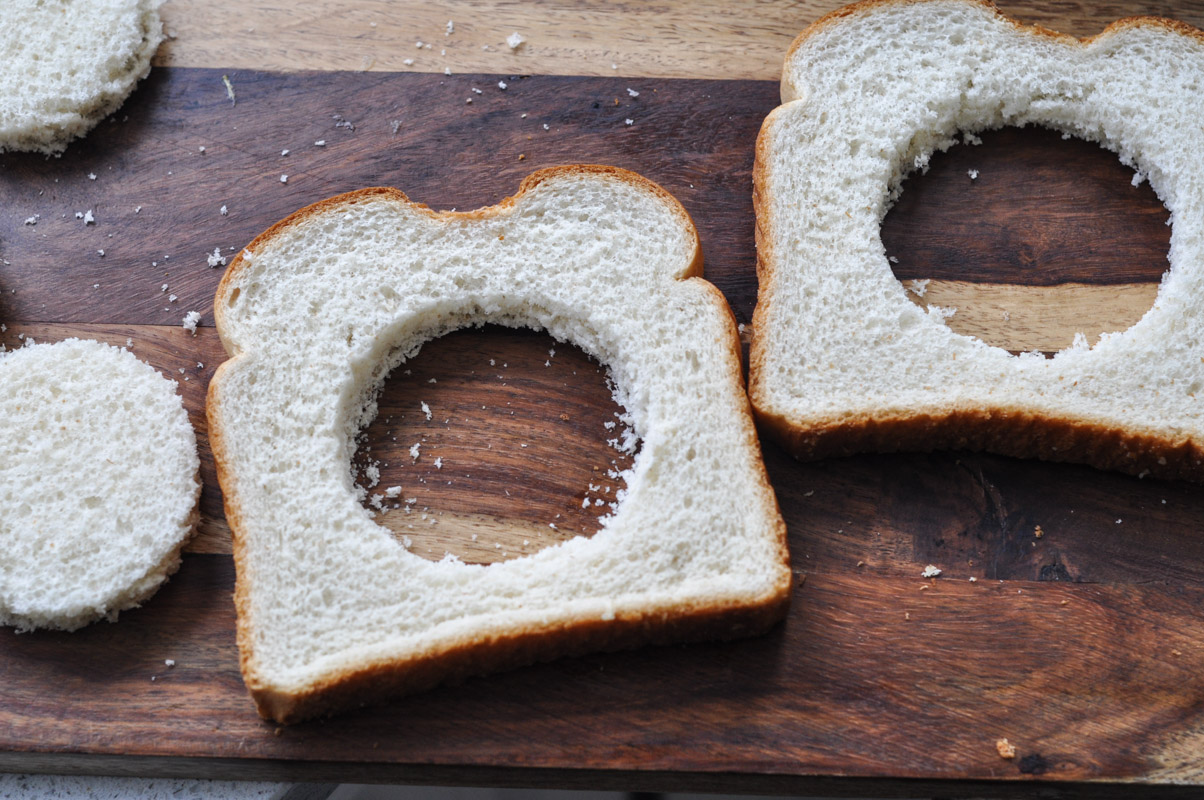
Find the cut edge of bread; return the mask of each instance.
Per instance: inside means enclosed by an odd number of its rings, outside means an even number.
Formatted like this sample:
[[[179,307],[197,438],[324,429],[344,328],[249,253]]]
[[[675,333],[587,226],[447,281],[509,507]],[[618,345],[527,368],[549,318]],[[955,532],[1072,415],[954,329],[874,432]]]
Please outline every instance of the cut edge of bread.
[[[860,0],[822,16],[796,36],[784,55],[781,82],[781,103],[766,116],[757,136],[752,174],[758,297],[752,320],[753,333],[749,358],[749,398],[758,427],[800,461],[867,453],[926,452],[950,449],[991,452],[1012,457],[1074,463],[1145,477],[1204,482],[1204,444],[1185,436],[1177,438],[1071,414],[1046,414],[1008,404],[939,403],[910,409],[905,413],[876,413],[852,411],[842,414],[797,415],[779,410],[759,376],[765,363],[765,331],[778,266],[773,247],[772,221],[768,214],[770,132],[777,118],[802,100],[790,66],[797,50],[813,36],[848,17],[870,12],[880,7],[918,5],[946,0]],[[967,5],[980,6],[1021,33],[1052,39],[1083,48],[1131,27],[1157,27],[1204,42],[1204,31],[1182,21],[1145,14],[1115,20],[1094,36],[1078,37],[1020,21],[999,10],[992,0],[959,0]]]
[[[663,187],[637,173],[605,165],[567,165],[541,169],[525,177],[516,193],[495,204],[467,211],[434,211],[392,187],[367,188],[331,197],[296,211],[259,235],[235,257],[218,287],[214,303],[216,328],[230,358],[218,367],[209,385],[206,403],[210,442],[232,539],[236,574],[237,641],[242,675],[260,716],[287,725],[356,707],[375,705],[415,692],[562,657],[708,639],[733,639],[763,634],[787,615],[794,586],[785,523],[766,471],[741,368],[742,352],[736,320],[721,291],[702,277],[702,250],[694,223],[681,203]],[[675,276],[705,288],[705,297],[725,319],[730,377],[743,400],[739,422],[746,445],[756,453],[757,489],[774,529],[765,533],[774,540],[778,570],[770,588],[761,593],[711,598],[711,603],[666,603],[633,610],[616,610],[613,620],[578,615],[547,625],[518,624],[491,630],[486,640],[466,635],[443,641],[420,652],[331,669],[300,685],[279,686],[261,676],[253,644],[249,568],[243,541],[238,480],[229,466],[221,409],[222,375],[239,359],[241,347],[228,334],[224,308],[234,282],[259,247],[291,227],[325,211],[363,199],[386,197],[436,220],[480,219],[507,213],[521,201],[522,196],[546,180],[568,175],[598,176],[632,183],[655,194],[687,229],[694,246],[686,267]]]

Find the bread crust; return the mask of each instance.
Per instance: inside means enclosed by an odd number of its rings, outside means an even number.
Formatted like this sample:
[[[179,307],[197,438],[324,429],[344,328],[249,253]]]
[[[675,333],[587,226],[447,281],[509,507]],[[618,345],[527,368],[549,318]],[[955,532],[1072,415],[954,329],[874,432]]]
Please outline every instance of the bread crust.
[[[517,624],[490,632],[487,638],[467,634],[417,652],[329,670],[302,686],[281,688],[264,679],[258,670],[250,596],[251,582],[237,476],[230,465],[226,426],[222,418],[222,389],[226,372],[240,359],[237,344],[229,339],[224,309],[240,272],[248,267],[247,255],[292,226],[344,204],[383,197],[409,206],[436,220],[481,219],[506,213],[520,202],[525,193],[547,180],[568,175],[600,176],[630,183],[656,195],[687,230],[693,244],[687,265],[676,277],[702,287],[706,299],[724,319],[728,373],[733,385],[743,389],[740,340],[735,319],[721,291],[702,279],[702,253],[695,225],[682,204],[659,185],[633,172],[610,166],[570,165],[539,170],[523,180],[517,192],[492,206],[464,212],[433,211],[394,188],[368,188],[333,197],[300,210],[262,232],[233,260],[219,286],[214,304],[217,329],[231,359],[219,366],[209,386],[206,406],[211,444],[231,535],[237,576],[234,599],[237,612],[237,637],[242,675],[260,715],[286,725],[355,706],[367,705],[465,678],[565,656],[675,642],[745,637],[763,633],[787,614],[793,585],[785,526],[763,462],[755,460],[757,492],[774,522],[771,532],[779,567],[770,586],[757,597],[716,597],[705,603],[667,603],[634,610],[616,610],[613,621],[579,615],[547,625]],[[741,432],[751,452],[760,454],[757,432],[745,392],[738,391]]]
[[[790,415],[775,408],[759,376],[766,370],[765,337],[778,267],[773,248],[773,227],[768,200],[771,191],[769,171],[771,129],[798,92],[790,82],[790,65],[796,52],[809,38],[848,17],[891,6],[903,6],[951,0],[861,0],[823,16],[795,38],[784,56],[781,105],[766,116],[757,138],[753,170],[753,199],[757,253],[758,301],[753,317],[753,339],[750,351],[750,400],[759,427],[798,459],[809,460],[867,452],[931,451],[945,449],[983,450],[1016,457],[1079,463],[1136,475],[1204,482],[1204,444],[1187,436],[1175,438],[1154,432],[1130,429],[1072,415],[1045,414],[1026,408],[1007,405],[917,407],[905,413],[852,412],[833,416]],[[1177,20],[1151,16],[1137,16],[1116,20],[1094,36],[1080,38],[1016,20],[999,11],[991,0],[952,0],[985,9],[1021,32],[1084,47],[1129,28],[1157,27],[1204,42],[1204,31]]]

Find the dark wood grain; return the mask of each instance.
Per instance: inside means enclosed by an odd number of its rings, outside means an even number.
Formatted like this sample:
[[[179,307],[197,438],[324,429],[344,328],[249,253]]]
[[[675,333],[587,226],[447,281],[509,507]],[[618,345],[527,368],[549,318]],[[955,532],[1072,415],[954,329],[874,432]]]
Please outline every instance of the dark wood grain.
[[[777,96],[770,83],[667,81],[630,99],[621,79],[515,79],[504,93],[480,76],[234,73],[239,104],[230,106],[216,70],[157,71],[121,113],[59,159],[0,156],[0,317],[6,346],[78,335],[124,344],[176,381],[200,437],[203,481],[201,530],[176,577],[143,608],[73,634],[0,635],[0,768],[251,777],[906,795],[1016,796],[1038,788],[1067,796],[1126,796],[1126,780],[1159,786],[1204,783],[1204,536],[1204,502],[1197,487],[977,454],[882,455],[799,465],[768,444],[766,458],[788,527],[799,584],[790,618],[767,637],[741,642],[651,649],[560,661],[436,690],[386,706],[277,731],[256,717],[237,673],[229,538],[205,433],[203,391],[224,353],[210,324],[211,297],[221,273],[204,260],[218,246],[225,254],[302,204],[366,184],[394,184],[432,205],[463,208],[497,200],[537,166],[597,160],[645,172],[683,200],[699,227],[709,274],[746,321],[755,300],[749,172],[756,127]],[[539,333],[466,331],[431,343],[385,386],[381,413],[360,446],[383,466],[379,488],[397,485],[437,522],[416,546],[485,562],[543,546],[557,514],[588,536],[604,507],[580,508],[595,474],[620,465],[602,426],[617,410],[596,363]],[[178,327],[186,310],[205,314],[197,337]],[[1001,759],[993,743],[1006,735],[1018,757]],[[410,536],[396,510],[381,521]],[[91,209],[98,222],[87,227],[73,212]],[[920,577],[929,563],[944,571],[936,581]],[[335,128],[332,113],[353,121],[356,129]],[[414,463],[407,448],[422,440],[424,456]],[[1022,169],[1001,156],[992,172]]]
[[[0,155],[0,290],[0,320],[177,324],[187,309],[202,312],[202,325],[212,325],[212,300],[222,270],[209,268],[205,257],[218,247],[227,254],[294,210],[332,195],[368,186],[397,186],[413,199],[437,208],[476,208],[515,193],[522,178],[540,167],[581,162],[610,164],[639,172],[667,188],[707,230],[702,242],[708,278],[725,292],[741,321],[750,319],[756,296],[751,219],[751,144],[764,116],[777,102],[777,86],[767,82],[667,80],[630,98],[626,79],[503,76],[509,88],[500,91],[497,76],[357,73],[231,73],[238,103],[229,103],[220,70],[160,68],[144,81],[119,115],[70,147],[61,160],[21,154]],[[96,224],[87,226],[73,215],[93,209]],[[180,300],[170,305],[160,290],[164,282]],[[334,114],[354,126],[337,128]],[[721,96],[724,113],[713,113]],[[36,226],[22,223],[39,214]]]
[[[1106,285],[1159,282],[1167,268],[1170,239],[1169,214],[1147,181],[1133,186],[1134,170],[1099,145],[1042,128],[1026,127],[983,132],[980,145],[960,144],[932,157],[927,173],[911,175],[903,184],[903,193],[882,224],[882,237],[888,253],[899,260],[891,269],[900,280],[925,279],[1049,286],[1070,283]]]

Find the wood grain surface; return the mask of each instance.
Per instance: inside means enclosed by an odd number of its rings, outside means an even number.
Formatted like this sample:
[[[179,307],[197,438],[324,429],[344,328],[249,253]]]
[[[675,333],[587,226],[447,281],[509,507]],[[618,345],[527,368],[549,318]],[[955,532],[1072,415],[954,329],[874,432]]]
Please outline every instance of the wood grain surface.
[[[166,29],[175,36],[158,51],[157,65],[284,71],[307,70],[392,71],[564,75],[636,77],[779,80],[784,52],[799,32],[821,16],[846,4],[839,0],[805,0],[771,3],[760,0],[697,0],[693,2],[558,2],[547,0],[524,2],[449,0],[440,3],[382,0],[357,0],[337,5],[318,0],[251,0],[237,4],[207,0],[170,0],[163,10]],[[1095,35],[1114,20],[1136,15],[1170,16],[1204,29],[1204,4],[1198,0],[1147,2],[1064,0],[1053,2],[1000,0],[998,8],[1020,21],[1083,37]],[[527,40],[516,51],[507,46],[506,38],[517,31]]]
[[[750,190],[752,140],[778,93],[773,81],[643,79],[623,71],[595,78],[493,75],[251,71],[249,66],[327,68],[368,51],[338,25],[405,8],[439,21],[448,8],[358,3],[336,16],[300,5],[254,55],[241,29],[284,18],[285,6],[172,3],[166,13],[178,36],[159,61],[190,67],[157,69],[116,116],[58,159],[0,155],[0,342],[85,336],[123,344],[177,381],[202,445],[202,528],[177,576],[143,608],[73,634],[4,635],[0,651],[0,769],[287,778],[832,793],[1125,796],[1132,781],[1186,797],[1204,781],[1204,593],[1204,503],[1197,486],[1140,480],[1079,467],[956,453],[864,457],[799,465],[767,444],[769,472],[787,521],[798,585],[790,618],[766,637],[742,642],[659,648],[565,660],[435,690],[385,706],[279,731],[256,717],[237,672],[229,540],[206,438],[202,393],[223,353],[212,326],[211,300],[222,270],[207,263],[215,247],[225,256],[296,207],[363,185],[394,185],[431,206],[469,208],[501,199],[536,167],[586,160],[643,172],[681,199],[700,229],[708,277],[723,290],[741,323],[749,320],[756,295]],[[407,368],[438,383],[391,378],[361,449],[383,464],[381,486],[414,487],[434,522],[418,548],[454,550],[478,561],[510,557],[550,543],[529,533],[560,513],[574,533],[591,534],[601,507],[580,508],[596,474],[617,459],[602,426],[617,410],[597,368],[577,350],[538,334],[489,330],[460,333],[429,344]],[[1006,133],[967,151],[981,177],[956,189],[982,219],[1008,220],[974,235],[932,236],[925,218],[963,171],[958,150],[908,185],[883,234],[902,280],[931,279],[929,301],[945,292],[1011,291],[1028,300],[992,300],[1005,309],[1046,304],[1031,326],[1042,339],[1000,338],[995,344],[1055,349],[1060,336],[1048,309],[1071,307],[1055,293],[1150,291],[1166,264],[1162,213],[1108,154],[1032,133]],[[702,5],[697,29],[683,27],[678,8],[627,7],[633,29],[605,30],[617,7],[532,5],[526,15],[594,13],[561,37],[563,48],[647,48],[666,67],[646,74],[732,78],[759,56],[760,30],[745,51]],[[1039,161],[1041,186],[1086,185],[1086,206],[1041,239],[1050,206],[1012,201]],[[1138,8],[1060,4],[1030,12],[1079,20],[1084,33]],[[733,54],[733,71],[717,77],[696,67],[712,56],[670,43],[706,41],[713,33]],[[1123,247],[1135,269],[1108,271],[1097,258]],[[443,465],[409,459],[408,446],[422,437]],[[522,70],[552,72],[532,48],[496,57],[532,58]],[[196,337],[179,327],[189,310],[203,313]],[[1005,737],[1017,747],[1014,759],[1000,758],[995,740]],[[465,11],[456,35],[483,35]],[[775,31],[802,27],[769,8]],[[536,30],[500,13],[496,29]],[[1128,324],[1111,310],[1094,321],[1106,328]],[[381,521],[407,536],[411,522],[387,516]],[[920,577],[928,563],[944,570],[935,581]],[[1143,306],[1135,296],[1117,301],[1119,311]],[[230,103],[221,76],[230,76],[237,102]],[[1064,263],[1056,279],[1040,268]]]

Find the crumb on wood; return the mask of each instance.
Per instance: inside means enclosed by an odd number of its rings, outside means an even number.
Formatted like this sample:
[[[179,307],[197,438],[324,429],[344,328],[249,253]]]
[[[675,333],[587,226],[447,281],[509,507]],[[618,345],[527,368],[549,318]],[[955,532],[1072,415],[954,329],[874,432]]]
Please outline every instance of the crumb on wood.
[[[995,745],[997,752],[1002,759],[1011,759],[1015,757],[1016,753],[1015,747],[1005,738],[1001,738],[996,741]]]
[[[1044,535],[1044,531],[1040,525],[1036,525],[1034,530],[1034,534],[1035,538],[1042,538]]]

